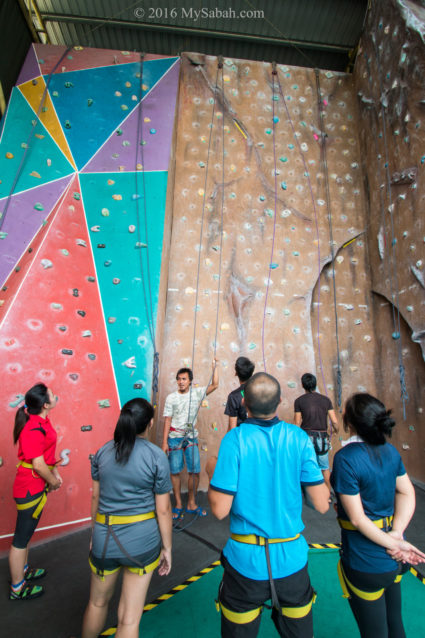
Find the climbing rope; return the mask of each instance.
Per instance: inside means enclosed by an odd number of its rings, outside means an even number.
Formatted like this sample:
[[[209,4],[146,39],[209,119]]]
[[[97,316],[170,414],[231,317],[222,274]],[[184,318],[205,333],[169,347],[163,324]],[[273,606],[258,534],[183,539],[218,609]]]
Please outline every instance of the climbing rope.
[[[216,104],[216,95],[214,97],[207,154],[205,181],[204,184],[198,259],[194,313],[194,325],[192,347],[192,372],[194,369],[196,338],[196,330],[198,305],[200,270],[206,198],[207,186],[209,162]],[[222,260],[224,205],[224,163],[225,159],[224,130],[224,113],[223,111],[222,122],[222,188],[221,205],[220,228],[219,263],[219,269],[217,285],[217,301],[216,320],[214,342],[214,359],[216,355],[219,314]],[[201,406],[206,396],[206,391],[213,379],[216,366],[215,364],[212,372],[202,397],[198,402],[197,409],[192,419],[191,416],[192,392],[192,384],[189,391],[188,423],[191,429],[192,441],[195,437],[195,424]],[[219,72],[221,69],[221,90],[224,101],[224,92],[223,61],[221,55],[218,60],[214,91],[217,95],[218,89],[218,82]],[[177,519],[173,527],[176,532],[181,532],[186,530],[200,515],[198,514],[183,527],[178,524],[179,519]],[[194,467],[194,462],[195,446],[192,446],[192,467]],[[195,501],[196,499],[196,492],[194,478],[192,483]]]
[[[335,260],[333,234],[331,206],[330,205],[330,196],[327,159],[327,136],[324,130],[323,123],[324,112],[323,109],[323,103],[320,84],[320,74],[318,69],[315,70],[319,119],[319,123],[321,135],[321,151],[323,170],[325,178],[325,184],[327,211],[329,226],[329,230],[331,257],[331,261],[333,288],[335,323],[335,331],[337,355],[337,403],[339,408],[341,408],[342,400],[342,375],[341,371],[338,326],[337,300],[336,291]]]
[[[152,384],[152,402],[155,407],[158,390],[159,370],[159,354],[156,349],[154,315],[152,297],[150,269],[149,247],[147,215],[146,189],[143,148],[144,144],[142,127],[143,119],[143,83],[144,53],[140,53],[140,66],[139,93],[138,97],[139,107],[137,123],[134,176],[135,180],[135,196],[137,227],[137,244],[141,274],[144,303],[149,332],[154,352],[153,361]],[[142,180],[143,217],[144,221],[145,243],[142,242],[141,231],[141,225],[139,201],[140,196],[138,176],[141,171]],[[143,255],[142,246],[146,251],[146,278],[145,275],[145,268],[143,262]],[[140,172],[138,166],[141,165],[141,170]],[[146,286],[145,277],[148,281]],[[139,151],[141,161],[139,162]]]
[[[392,259],[389,257],[389,264],[390,286],[392,302],[392,311],[394,331],[392,335],[393,339],[397,342],[397,347],[399,363],[400,393],[403,406],[403,418],[406,419],[406,404],[409,400],[405,378],[405,370],[402,358],[402,350],[401,329],[399,303],[399,290],[397,264],[396,245],[397,241],[395,235],[394,227],[393,210],[394,206],[392,198],[391,180],[389,166],[389,154],[386,127],[386,121],[385,108],[381,100],[381,113],[382,123],[383,141],[385,153],[385,168],[387,187],[387,191],[389,204],[388,209],[390,216],[391,242],[391,247]],[[372,39],[375,51],[378,69],[378,75],[380,91],[380,95],[384,95],[383,74],[380,58],[379,48],[377,45],[375,36],[373,34]]]
[[[36,115],[36,117],[32,122],[32,127],[24,147],[24,151],[14,179],[6,201],[5,207],[0,217],[0,231],[4,223],[11,199],[24,166],[27,155],[30,148],[30,144],[36,129],[38,123],[41,122],[40,115],[44,106],[49,86],[52,76],[62,61],[72,48],[72,46],[69,46],[58,60],[48,76],[47,80],[40,102]],[[7,120],[5,116],[4,121]]]
[[[304,176],[306,177],[308,184],[314,213],[316,234],[318,250],[317,251],[318,277],[317,311],[317,339],[319,359],[319,363],[323,385],[326,396],[327,396],[327,391],[323,367],[323,362],[321,354],[320,337],[320,285],[321,263],[320,240],[317,211],[310,176],[304,154],[297,136],[293,122],[288,109],[279,78],[279,74],[277,74],[277,78],[279,91],[286,113],[287,118],[290,124],[293,134],[293,136],[302,160],[304,168]]]
[[[275,78],[277,75],[276,64],[274,61],[272,64],[272,129],[274,168],[274,208],[273,229],[271,251],[269,265],[265,299],[263,314],[262,331],[262,351],[264,372],[267,372],[266,366],[265,349],[264,340],[265,342],[265,321],[266,317],[268,296],[271,278],[271,271],[273,267],[273,261],[276,230],[277,208],[277,176],[276,153],[276,123],[277,119],[275,115]]]

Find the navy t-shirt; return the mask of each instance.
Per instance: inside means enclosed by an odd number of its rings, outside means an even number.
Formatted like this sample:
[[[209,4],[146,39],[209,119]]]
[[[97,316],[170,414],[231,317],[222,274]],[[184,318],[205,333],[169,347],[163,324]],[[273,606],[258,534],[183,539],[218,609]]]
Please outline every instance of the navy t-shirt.
[[[370,519],[374,520],[393,515],[397,477],[404,475],[406,471],[398,451],[389,442],[382,445],[374,446],[361,442],[351,442],[335,454],[331,478],[331,482],[337,497],[337,507],[338,517],[349,520],[341,504],[340,494],[353,495],[360,494],[365,513]],[[342,560],[354,570],[372,573],[383,573],[397,569],[397,563],[387,553],[385,548],[374,543],[357,531],[341,529]]]

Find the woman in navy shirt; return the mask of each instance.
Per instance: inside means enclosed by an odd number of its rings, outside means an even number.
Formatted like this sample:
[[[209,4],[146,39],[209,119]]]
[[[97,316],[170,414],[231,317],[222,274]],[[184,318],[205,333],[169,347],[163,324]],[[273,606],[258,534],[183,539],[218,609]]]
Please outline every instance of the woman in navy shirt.
[[[377,399],[366,393],[354,395],[347,401],[343,417],[344,429],[351,435],[334,457],[331,482],[337,497],[338,521],[341,527],[341,558],[338,568],[342,589],[348,598],[362,638],[405,638],[401,614],[401,595],[400,586],[401,574],[407,570],[405,563],[417,564],[425,561],[425,555],[409,543],[403,540],[403,534],[415,510],[415,493],[398,451],[386,441],[395,425],[391,412]]]

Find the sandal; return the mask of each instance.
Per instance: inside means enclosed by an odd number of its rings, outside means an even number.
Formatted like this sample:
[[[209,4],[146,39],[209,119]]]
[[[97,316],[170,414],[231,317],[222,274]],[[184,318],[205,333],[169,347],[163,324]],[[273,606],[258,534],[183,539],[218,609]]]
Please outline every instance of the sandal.
[[[179,508],[176,507],[172,508],[172,519],[175,521],[179,520],[183,515],[183,508]]]
[[[203,517],[207,516],[208,512],[200,507],[199,505],[198,507],[193,510],[187,509],[186,507],[186,513],[196,515],[199,517]]]
[[[32,568],[28,567],[24,574],[24,577],[26,581],[35,580],[43,578],[47,573],[47,570],[43,568]]]
[[[25,583],[20,590],[16,592],[11,588],[9,592],[9,600],[27,600],[39,597],[44,593],[43,587],[29,584]]]

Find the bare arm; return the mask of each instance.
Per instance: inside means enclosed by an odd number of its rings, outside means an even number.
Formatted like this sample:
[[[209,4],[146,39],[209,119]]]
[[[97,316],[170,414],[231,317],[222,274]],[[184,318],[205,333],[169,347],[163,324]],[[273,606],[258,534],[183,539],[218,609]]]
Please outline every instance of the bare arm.
[[[302,417],[301,412],[295,412],[294,415],[294,424],[299,427],[301,426]]]
[[[338,426],[338,422],[334,409],[332,409],[328,411],[328,416],[331,422],[331,433],[332,435],[332,431],[336,434],[339,430]]]
[[[229,416],[228,428],[228,432],[229,431],[237,426],[237,416]]]
[[[210,506],[211,510],[216,517],[220,520],[224,519],[229,513],[231,509],[233,501],[234,496],[232,495],[219,492],[210,487],[209,486],[208,493],[208,499]]]
[[[52,470],[51,471],[45,461],[43,456],[39,456],[32,459],[32,463],[33,467],[36,472],[41,478],[45,480],[48,485],[50,490],[55,490],[59,488],[62,484],[62,480],[59,475],[57,470],[55,474]]]
[[[159,570],[158,571],[160,575],[168,575],[171,569],[172,560],[171,556],[172,544],[172,518],[170,498],[169,493],[163,494],[156,494],[155,497],[156,511],[158,523],[162,544],[162,548],[160,558]]]
[[[213,374],[211,382],[206,391],[206,395],[208,395],[218,388],[219,384],[218,361],[219,360],[215,359],[213,361]]]
[[[162,449],[167,455],[168,452],[168,438],[171,425],[172,416],[168,416],[166,417],[165,417],[163,434],[163,438]]]
[[[416,501],[414,488],[407,474],[405,474],[396,478],[396,488],[395,501],[394,516],[392,530],[399,533],[402,536],[413,515],[415,508],[415,501]]]
[[[323,483],[316,485],[305,486],[304,488],[307,496],[305,497],[309,500],[308,505],[312,506],[315,510],[322,514],[326,513],[329,508],[329,502],[330,494],[329,490],[324,482]]]
[[[100,487],[99,481],[95,480],[92,480],[92,491],[91,506],[91,510],[92,528],[94,527],[96,514],[97,514],[98,510],[99,501]]]
[[[350,495],[340,494],[341,503],[345,511],[351,522],[361,534],[373,542],[387,549],[391,556],[397,560],[401,560],[410,562],[414,564],[425,562],[425,555],[418,549],[406,541],[402,540],[392,533],[387,533],[378,528],[365,514],[360,494]]]

